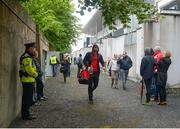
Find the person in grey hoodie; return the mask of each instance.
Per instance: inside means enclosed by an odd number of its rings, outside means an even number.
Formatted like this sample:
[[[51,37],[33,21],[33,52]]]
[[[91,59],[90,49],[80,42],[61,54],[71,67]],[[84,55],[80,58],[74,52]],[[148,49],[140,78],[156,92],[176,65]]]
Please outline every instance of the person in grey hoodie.
[[[153,57],[151,53],[151,49],[150,48],[146,48],[144,51],[145,55],[142,59],[141,61],[140,70],[140,74],[142,77],[144,82],[145,82],[147,94],[146,92],[146,104],[148,104],[150,102],[151,90],[152,76],[153,78],[154,68],[153,70],[155,63],[156,63],[154,58]]]

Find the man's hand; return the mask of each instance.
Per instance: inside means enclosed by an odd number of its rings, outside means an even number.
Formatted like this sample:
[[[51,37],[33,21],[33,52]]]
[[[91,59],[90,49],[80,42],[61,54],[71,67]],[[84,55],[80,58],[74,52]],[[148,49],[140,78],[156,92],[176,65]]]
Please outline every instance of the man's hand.
[[[103,70],[105,73],[106,71],[106,67],[104,65]]]

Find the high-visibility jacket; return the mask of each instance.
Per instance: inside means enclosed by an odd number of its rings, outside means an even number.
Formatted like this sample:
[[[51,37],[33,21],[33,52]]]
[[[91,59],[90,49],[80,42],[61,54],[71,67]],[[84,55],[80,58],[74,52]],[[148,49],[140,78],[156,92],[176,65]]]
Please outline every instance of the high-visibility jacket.
[[[56,56],[52,56],[51,58],[50,56],[50,64],[57,64],[57,57]]]
[[[36,71],[36,67],[32,57],[27,53],[25,53],[21,56],[20,61],[20,71],[24,73],[25,74],[23,74],[20,76],[21,80],[21,82],[29,83],[33,83],[35,82],[35,78],[39,75],[38,74]]]

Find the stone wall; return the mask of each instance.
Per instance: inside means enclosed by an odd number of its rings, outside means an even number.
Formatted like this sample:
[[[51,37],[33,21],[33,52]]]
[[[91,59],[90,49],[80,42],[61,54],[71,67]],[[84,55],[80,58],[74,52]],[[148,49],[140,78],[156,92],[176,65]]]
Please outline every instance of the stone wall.
[[[8,127],[12,120],[16,118],[20,112],[21,107],[21,103],[22,89],[18,73],[19,67],[19,59],[21,55],[24,51],[24,43],[27,42],[32,41],[36,41],[36,30],[35,25],[32,21],[28,14],[24,11],[19,2],[19,0],[1,0],[0,3],[0,57],[0,109],[0,127]],[[48,50],[47,47],[46,50]]]

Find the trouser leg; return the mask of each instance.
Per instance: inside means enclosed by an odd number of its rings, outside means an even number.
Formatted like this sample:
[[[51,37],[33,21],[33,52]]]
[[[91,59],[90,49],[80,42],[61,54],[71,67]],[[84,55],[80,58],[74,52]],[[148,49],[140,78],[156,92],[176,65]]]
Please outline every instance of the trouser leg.
[[[93,99],[93,91],[97,88],[99,80],[99,73],[92,73],[94,74],[90,77],[88,89],[89,99],[91,102]]]
[[[92,91],[93,79],[91,76],[89,80],[88,90],[89,100],[92,101]]]
[[[151,83],[152,79],[144,79],[144,80],[146,87],[146,92],[147,90],[146,97],[146,102],[150,102],[151,88],[150,90],[151,86]]]
[[[77,77],[78,77],[80,73],[80,68],[78,66]]]
[[[164,102],[168,101],[167,100],[167,99],[166,86],[165,88],[165,85],[163,91],[164,89]]]
[[[126,85],[124,84],[126,84],[125,81],[125,70],[121,70],[121,78],[122,84],[124,91],[126,89]]]
[[[23,92],[22,101],[22,105],[21,112],[22,118],[25,118],[30,116],[30,111],[29,110],[31,105],[32,107],[33,101],[33,92],[34,84],[23,83],[22,86],[23,84]]]
[[[54,78],[55,76],[55,65],[52,65],[52,72]]]

